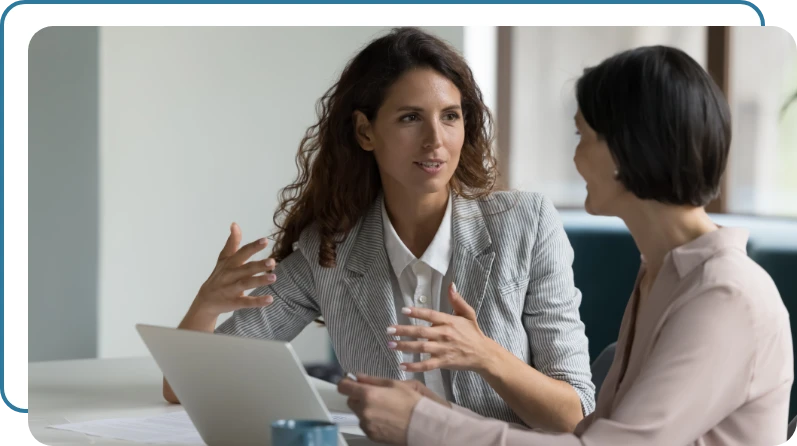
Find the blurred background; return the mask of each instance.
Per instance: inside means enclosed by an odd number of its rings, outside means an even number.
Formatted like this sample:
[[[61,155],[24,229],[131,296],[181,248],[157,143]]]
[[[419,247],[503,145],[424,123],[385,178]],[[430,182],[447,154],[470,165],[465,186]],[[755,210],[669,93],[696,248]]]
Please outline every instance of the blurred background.
[[[280,28],[210,27],[52,27],[36,33],[29,46],[29,361],[147,355],[133,325],[139,322],[176,327],[212,268],[233,220],[241,225],[245,242],[271,234],[278,191],[296,176],[294,156],[306,128],[316,122],[315,101],[334,83],[345,64],[362,46],[388,29],[363,27]],[[729,99],[734,121],[732,153],[720,198],[709,207],[724,222],[755,228],[750,254],[774,276],[785,300],[797,300],[793,271],[797,268],[797,53],[793,37],[779,28],[671,27],[426,27],[465,54],[495,115],[498,132],[497,148],[504,186],[547,194],[560,209],[576,252],[576,280],[584,295],[582,310],[593,356],[614,338],[638,267],[638,253],[619,222],[583,215],[584,184],[571,164],[576,141],[572,120],[575,110],[574,83],[584,69],[619,51],[642,45],[665,44],[683,49],[710,71]],[[293,344],[305,364],[326,363],[333,359],[324,328],[309,326]]]

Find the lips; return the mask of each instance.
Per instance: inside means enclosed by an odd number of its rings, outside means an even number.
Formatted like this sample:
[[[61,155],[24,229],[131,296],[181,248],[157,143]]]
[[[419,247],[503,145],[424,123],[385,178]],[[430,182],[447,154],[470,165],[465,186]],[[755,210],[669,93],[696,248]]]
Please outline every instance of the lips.
[[[435,174],[441,171],[442,169],[443,162],[439,160],[431,160],[429,161],[424,161],[414,162],[414,164],[424,171],[429,174]]]
[[[441,164],[442,166],[442,162],[436,161],[429,161],[427,162],[416,162],[416,164],[426,168],[438,168]]]

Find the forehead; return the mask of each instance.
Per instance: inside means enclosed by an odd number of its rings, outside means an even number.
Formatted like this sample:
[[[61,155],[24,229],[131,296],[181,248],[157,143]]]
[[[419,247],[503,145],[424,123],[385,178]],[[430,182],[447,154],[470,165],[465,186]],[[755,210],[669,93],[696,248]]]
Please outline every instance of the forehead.
[[[437,101],[441,101],[453,103],[444,105],[459,105],[461,99],[461,95],[458,88],[448,78],[437,72],[428,68],[416,68],[408,71],[398,78],[396,82],[389,88],[385,100],[385,104],[397,104],[412,101],[424,102]]]

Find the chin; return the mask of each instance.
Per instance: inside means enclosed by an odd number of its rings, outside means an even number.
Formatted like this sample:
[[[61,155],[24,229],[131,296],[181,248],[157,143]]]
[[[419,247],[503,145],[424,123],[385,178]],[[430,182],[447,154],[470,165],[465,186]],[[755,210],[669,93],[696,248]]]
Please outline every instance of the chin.
[[[595,201],[589,194],[586,199],[584,204],[585,210],[588,214],[598,216],[602,216],[607,215],[603,212],[600,205],[596,205]]]
[[[425,194],[433,194],[448,190],[448,182],[445,182],[440,179],[433,179],[431,180],[419,182],[413,185],[413,188],[420,193]]]

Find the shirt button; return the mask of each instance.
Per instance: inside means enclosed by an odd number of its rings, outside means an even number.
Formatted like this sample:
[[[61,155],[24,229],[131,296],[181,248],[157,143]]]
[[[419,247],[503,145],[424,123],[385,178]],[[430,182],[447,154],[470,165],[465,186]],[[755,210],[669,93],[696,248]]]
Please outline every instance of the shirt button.
[[[427,296],[423,295],[422,294],[419,298],[419,302],[422,304],[426,304],[428,300]]]

